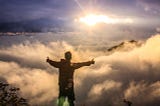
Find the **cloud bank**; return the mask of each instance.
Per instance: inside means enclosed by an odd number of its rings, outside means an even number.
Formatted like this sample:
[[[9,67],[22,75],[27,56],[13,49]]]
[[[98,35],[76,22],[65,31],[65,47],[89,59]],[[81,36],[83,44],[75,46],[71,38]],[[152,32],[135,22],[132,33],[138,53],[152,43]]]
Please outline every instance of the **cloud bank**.
[[[34,106],[35,105],[41,106],[42,105],[48,106],[52,105],[53,106],[56,100],[58,93],[58,70],[48,65],[45,61],[46,57],[48,56],[54,60],[59,61],[63,56],[63,52],[70,50],[73,54],[73,62],[86,61],[95,58],[96,64],[92,66],[79,69],[75,72],[75,81],[76,103],[78,105],[85,104],[88,106],[102,106],[106,105],[115,106],[124,106],[123,97],[133,102],[134,106],[151,106],[159,104],[160,93],[159,88],[160,90],[160,66],[159,68],[160,60],[160,35],[157,34],[146,40],[141,46],[135,47],[126,51],[116,50],[111,54],[107,52],[101,51],[93,51],[89,49],[81,49],[65,42],[50,42],[49,44],[45,44],[38,42],[30,43],[32,42],[27,42],[24,44],[18,44],[8,47],[0,47],[0,78],[5,79],[9,83],[21,88],[21,93],[24,97],[29,99],[30,103]]]

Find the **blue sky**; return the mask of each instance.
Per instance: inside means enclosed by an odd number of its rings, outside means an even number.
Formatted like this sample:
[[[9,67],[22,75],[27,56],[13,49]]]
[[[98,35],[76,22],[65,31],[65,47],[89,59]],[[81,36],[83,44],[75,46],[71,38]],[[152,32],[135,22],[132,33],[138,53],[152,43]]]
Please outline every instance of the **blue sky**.
[[[14,21],[29,20],[42,18],[57,19],[60,17],[72,18],[77,15],[81,13],[82,11],[74,0],[0,0],[0,14],[1,12],[0,18],[0,22],[10,21]],[[99,12],[104,13],[111,13],[117,15],[138,17],[139,18],[144,17],[153,19],[154,18],[158,18],[160,15],[160,6],[159,8],[160,1],[158,0],[77,0],[81,5],[84,9],[84,11],[88,11],[89,9],[93,9]]]

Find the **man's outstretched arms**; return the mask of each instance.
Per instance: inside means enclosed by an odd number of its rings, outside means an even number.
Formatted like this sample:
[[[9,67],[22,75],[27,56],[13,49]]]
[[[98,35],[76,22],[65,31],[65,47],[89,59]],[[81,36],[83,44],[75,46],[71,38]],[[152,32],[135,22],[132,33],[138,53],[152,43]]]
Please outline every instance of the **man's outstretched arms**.
[[[77,69],[84,66],[90,66],[91,64],[95,64],[95,62],[93,58],[91,61],[83,62],[77,63],[73,63],[74,70],[75,69]]]
[[[47,62],[51,65],[57,68],[59,68],[61,64],[59,63],[61,62],[54,61],[49,59],[49,57],[47,57],[46,62]]]

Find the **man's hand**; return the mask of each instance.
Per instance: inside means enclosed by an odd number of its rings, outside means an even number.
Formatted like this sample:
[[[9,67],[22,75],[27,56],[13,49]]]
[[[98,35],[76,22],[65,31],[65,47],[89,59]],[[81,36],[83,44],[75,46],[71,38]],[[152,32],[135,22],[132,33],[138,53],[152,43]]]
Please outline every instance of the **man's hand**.
[[[50,58],[49,60],[49,57],[47,57],[46,62],[49,62]]]
[[[95,62],[93,58],[91,61],[91,64],[95,64]]]

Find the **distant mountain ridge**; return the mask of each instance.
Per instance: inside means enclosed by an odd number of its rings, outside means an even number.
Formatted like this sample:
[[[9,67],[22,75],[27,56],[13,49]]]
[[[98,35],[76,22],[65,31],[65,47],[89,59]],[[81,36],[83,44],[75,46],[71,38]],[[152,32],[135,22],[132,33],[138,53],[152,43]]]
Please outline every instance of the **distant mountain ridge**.
[[[133,49],[133,48],[141,46],[142,42],[134,40],[131,40],[122,42],[121,43],[111,47],[106,50],[109,52],[122,51],[128,51]]]

